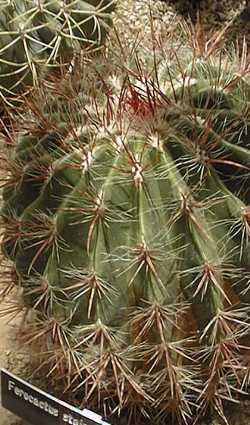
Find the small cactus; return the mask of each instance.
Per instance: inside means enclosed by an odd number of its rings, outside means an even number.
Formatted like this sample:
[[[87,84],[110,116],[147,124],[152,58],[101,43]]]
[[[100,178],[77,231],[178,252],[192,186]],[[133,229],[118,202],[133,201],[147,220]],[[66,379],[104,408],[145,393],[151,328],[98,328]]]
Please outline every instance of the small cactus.
[[[250,92],[249,69],[244,45],[241,57],[216,48],[217,39],[212,43],[175,46],[154,38],[153,48],[141,45],[132,51],[110,49],[110,57],[86,61],[78,74],[67,74],[64,80],[45,84],[45,91],[27,105],[26,121],[16,135],[15,144],[8,154],[9,177],[5,183],[1,213],[5,229],[2,245],[5,256],[12,260],[18,284],[22,289],[24,305],[35,314],[26,327],[27,340],[39,344],[42,367],[49,371],[49,376],[63,381],[66,389],[75,393],[81,402],[108,415],[125,415],[127,423],[165,424],[169,415],[175,417],[180,424],[193,423],[211,407],[224,418],[224,403],[237,399],[249,384],[250,282],[250,185],[250,118],[249,114]]]
[[[72,58],[73,50],[78,50],[84,47],[98,47],[104,40],[108,28],[111,22],[111,12],[114,8],[115,0],[93,0],[89,1],[75,0],[69,2],[65,0],[40,0],[36,1],[30,0],[20,0],[14,1],[10,0],[2,3],[0,7],[0,93],[3,100],[13,96],[27,84],[37,83],[41,68],[45,64],[52,67],[64,61],[68,62]]]

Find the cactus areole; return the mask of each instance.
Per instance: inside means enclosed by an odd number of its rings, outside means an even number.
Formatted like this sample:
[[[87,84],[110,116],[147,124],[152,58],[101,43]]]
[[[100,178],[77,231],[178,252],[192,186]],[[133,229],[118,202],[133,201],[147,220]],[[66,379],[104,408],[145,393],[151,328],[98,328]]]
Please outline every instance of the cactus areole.
[[[223,417],[225,400],[237,400],[242,390],[247,388],[249,377],[250,252],[249,248],[250,226],[249,188],[250,176],[250,80],[243,51],[242,57],[213,52],[198,56],[197,52],[185,46],[174,51],[167,46],[155,51],[155,60],[148,60],[149,51],[141,46],[137,54],[128,56],[130,63],[123,68],[109,58],[102,81],[100,67],[87,64],[81,73],[83,85],[73,84],[75,76],[67,75],[65,82],[50,85],[43,96],[30,106],[27,130],[19,132],[7,161],[10,172],[4,188],[2,214],[5,230],[2,245],[4,253],[14,264],[17,281],[23,292],[23,304],[36,313],[26,330],[28,340],[39,344],[43,367],[47,366],[51,377],[61,378],[66,388],[72,390],[86,406],[115,415],[125,414],[127,423],[164,423],[168,415],[173,415],[181,424],[192,421],[212,407]]]

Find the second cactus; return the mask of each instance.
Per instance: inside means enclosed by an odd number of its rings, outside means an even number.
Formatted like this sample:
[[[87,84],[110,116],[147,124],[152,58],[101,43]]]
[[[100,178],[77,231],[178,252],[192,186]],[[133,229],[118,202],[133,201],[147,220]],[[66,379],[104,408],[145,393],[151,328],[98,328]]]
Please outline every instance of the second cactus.
[[[72,1],[44,0],[21,0],[13,1],[9,0],[0,5],[0,93],[3,100],[14,95],[27,84],[33,85],[37,81],[41,66],[45,64],[52,66],[72,59],[73,51],[85,47],[97,48],[104,40],[108,29],[111,23],[111,12],[114,8],[114,0],[94,0],[88,1],[76,0]]]

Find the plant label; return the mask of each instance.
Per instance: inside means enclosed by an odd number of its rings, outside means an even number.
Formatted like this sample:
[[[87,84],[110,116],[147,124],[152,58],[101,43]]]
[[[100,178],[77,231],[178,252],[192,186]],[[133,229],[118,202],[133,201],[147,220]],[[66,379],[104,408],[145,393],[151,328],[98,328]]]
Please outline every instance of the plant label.
[[[56,398],[28,383],[4,369],[0,369],[1,379],[1,402],[2,406],[11,412],[33,425],[110,425],[102,419],[102,417],[95,413],[87,409],[81,410],[61,400]]]

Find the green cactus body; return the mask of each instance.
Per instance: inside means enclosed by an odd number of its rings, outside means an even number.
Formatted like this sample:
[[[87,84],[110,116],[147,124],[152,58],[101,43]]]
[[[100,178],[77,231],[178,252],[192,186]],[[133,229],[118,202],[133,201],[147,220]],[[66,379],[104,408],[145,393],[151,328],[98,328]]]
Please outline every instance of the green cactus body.
[[[108,29],[111,24],[111,13],[114,8],[114,0],[69,1],[47,0],[38,1],[26,0],[10,1],[0,6],[0,90],[2,98],[8,98],[22,89],[24,85],[37,83],[38,75],[45,64],[52,67],[61,63],[68,63],[72,58],[73,52],[85,47],[96,48],[103,43]]]
[[[250,91],[248,74],[238,72],[236,59],[231,65],[218,58],[198,58],[186,48],[178,55],[172,55],[167,69],[165,54],[160,58],[156,76],[149,65],[122,71],[109,63],[110,69],[106,82],[98,85],[88,100],[74,92],[74,100],[62,96],[56,100],[56,90],[50,89],[40,103],[45,105],[33,119],[29,130],[20,133],[9,162],[12,171],[4,189],[2,215],[6,230],[2,245],[5,255],[14,262],[26,304],[37,312],[30,339],[39,339],[45,359],[51,370],[77,390],[84,403],[111,413],[129,412],[128,422],[164,423],[169,414],[175,415],[181,424],[192,420],[212,406],[223,416],[224,399],[234,399],[246,383],[249,365],[246,344],[249,336],[250,276],[249,237],[250,233],[249,186],[250,179],[249,118]],[[95,76],[87,85],[94,88],[97,84]],[[53,98],[53,112],[49,109]]]

